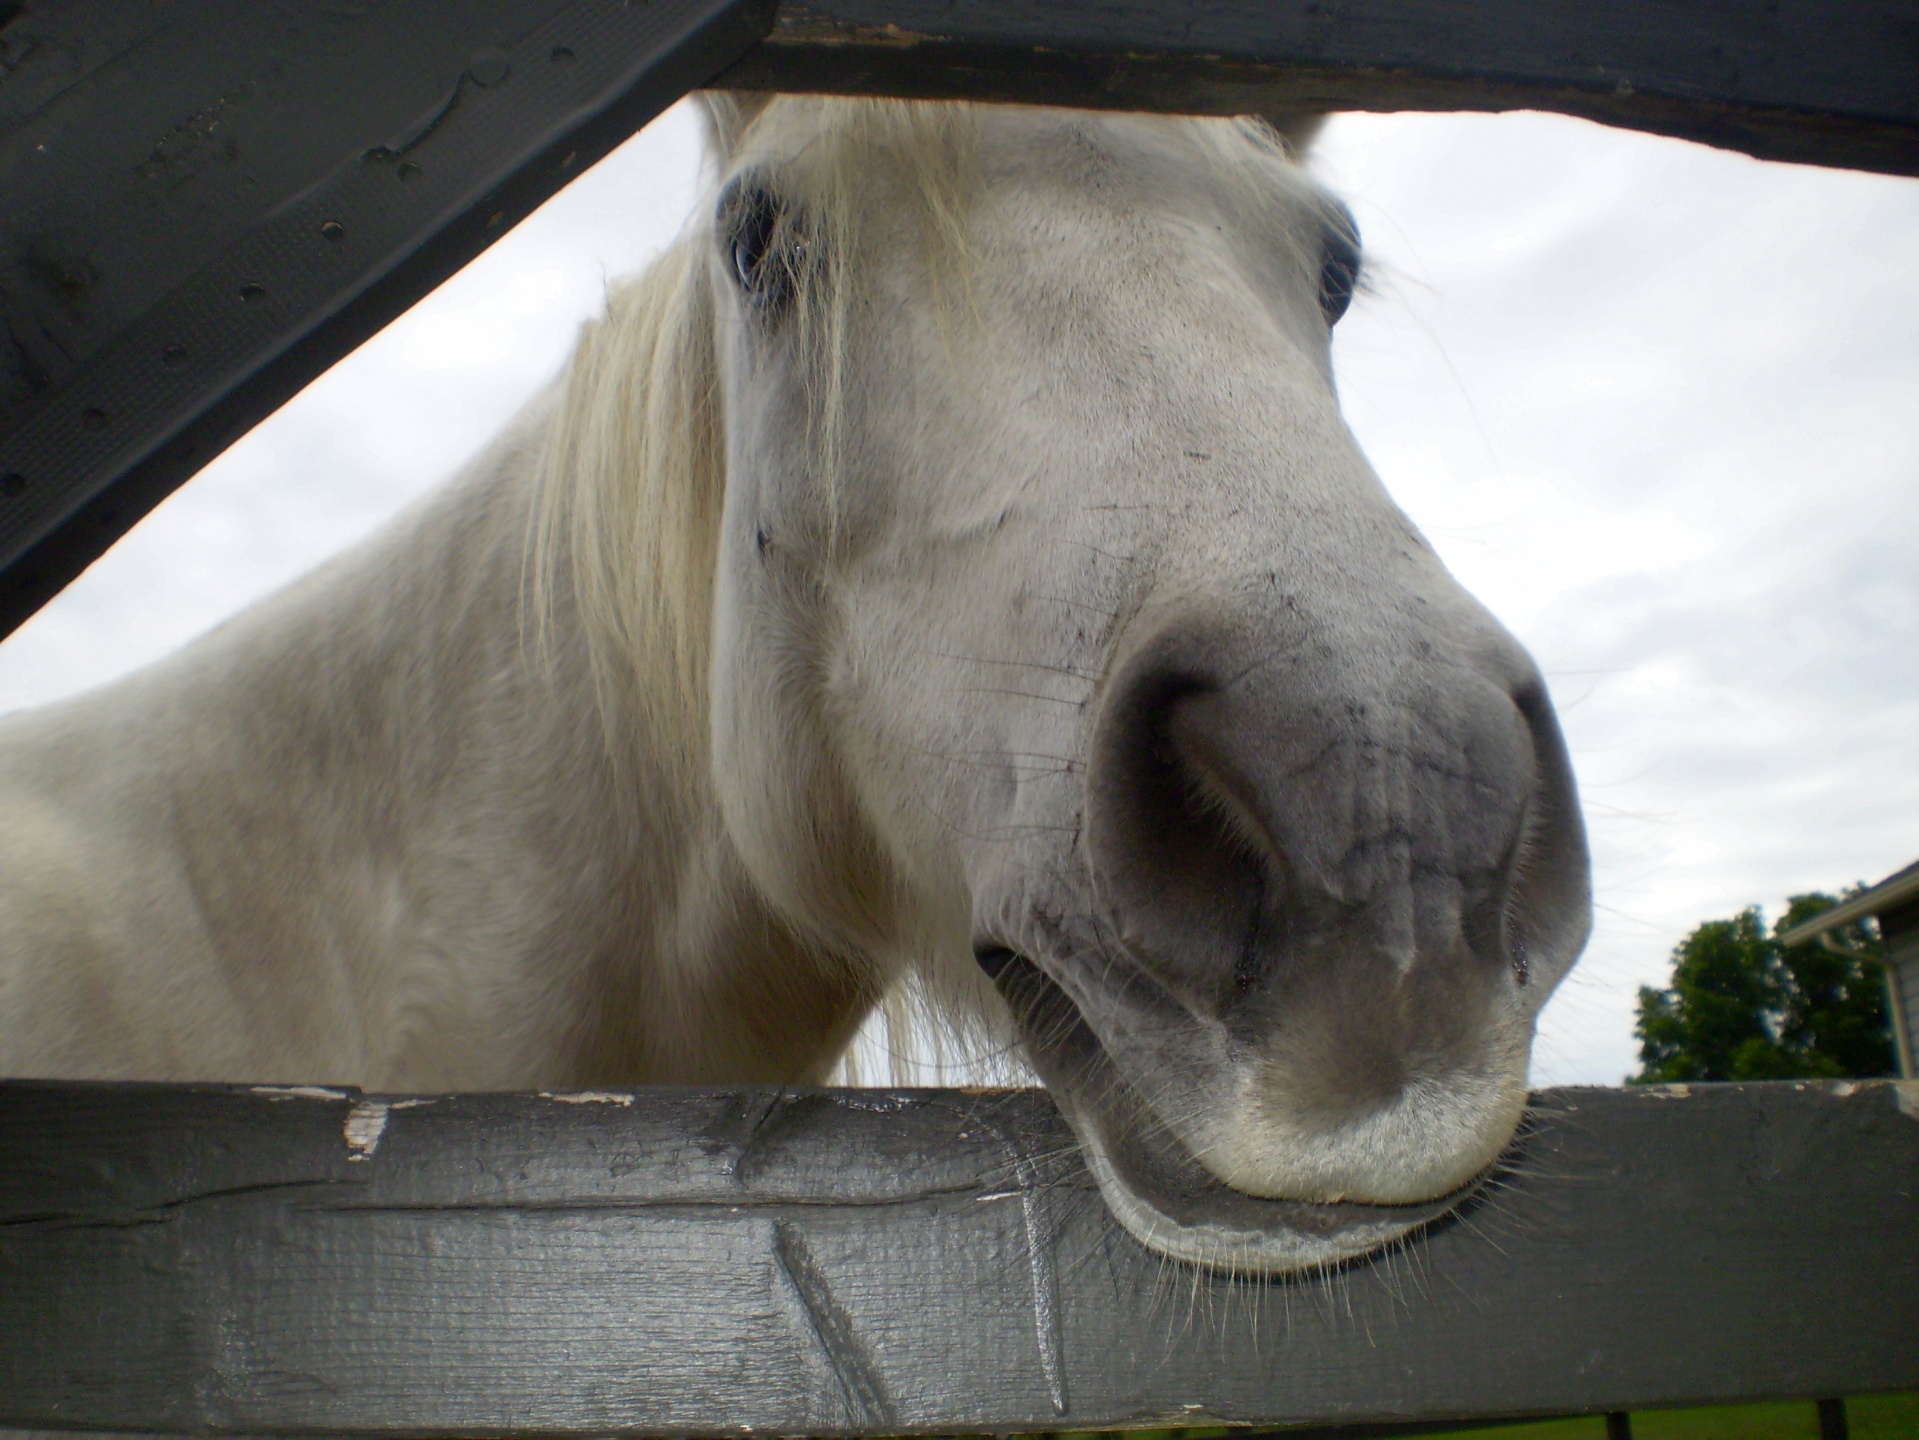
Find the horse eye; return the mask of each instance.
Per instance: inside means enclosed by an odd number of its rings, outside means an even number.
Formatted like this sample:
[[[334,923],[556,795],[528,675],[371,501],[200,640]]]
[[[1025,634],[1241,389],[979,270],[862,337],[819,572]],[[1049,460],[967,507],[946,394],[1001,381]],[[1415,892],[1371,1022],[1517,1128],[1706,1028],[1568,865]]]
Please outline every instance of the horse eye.
[[[723,197],[720,208],[722,241],[729,254],[735,279],[750,302],[768,309],[782,308],[791,297],[794,277],[791,257],[781,253],[783,239],[788,247],[792,242],[779,234],[786,214],[779,200],[765,188],[734,183]]]
[[[1356,234],[1349,223],[1329,225],[1326,233],[1319,283],[1319,304],[1329,329],[1346,313],[1358,285],[1361,263]]]

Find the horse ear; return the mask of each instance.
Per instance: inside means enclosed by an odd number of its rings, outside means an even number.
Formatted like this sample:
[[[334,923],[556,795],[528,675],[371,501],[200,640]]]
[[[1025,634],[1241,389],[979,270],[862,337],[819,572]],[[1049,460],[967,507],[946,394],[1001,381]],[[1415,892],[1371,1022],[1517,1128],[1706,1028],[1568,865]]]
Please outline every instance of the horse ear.
[[[1262,116],[1284,140],[1291,158],[1297,163],[1303,163],[1314,141],[1328,117],[1326,113],[1312,113],[1298,114],[1276,113]]]
[[[704,90],[696,93],[707,120],[709,147],[716,156],[723,160],[732,155],[745,132],[774,97],[770,92],[755,92]]]

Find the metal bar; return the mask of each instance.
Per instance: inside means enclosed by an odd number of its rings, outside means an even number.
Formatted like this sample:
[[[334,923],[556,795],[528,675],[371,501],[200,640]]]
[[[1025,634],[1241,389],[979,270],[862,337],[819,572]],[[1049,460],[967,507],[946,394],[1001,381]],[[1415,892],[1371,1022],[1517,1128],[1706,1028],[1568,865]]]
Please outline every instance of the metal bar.
[[[645,1090],[566,1096],[368,1097],[344,1090],[0,1083],[0,1425],[209,1434],[501,1435],[994,1432],[1228,1423],[1353,1428],[1919,1389],[1919,1087],[1903,1081],[1546,1090],[1507,1173],[1474,1210],[1385,1256],[1300,1282],[1246,1282],[1170,1268],[1114,1228],[1044,1092]]]

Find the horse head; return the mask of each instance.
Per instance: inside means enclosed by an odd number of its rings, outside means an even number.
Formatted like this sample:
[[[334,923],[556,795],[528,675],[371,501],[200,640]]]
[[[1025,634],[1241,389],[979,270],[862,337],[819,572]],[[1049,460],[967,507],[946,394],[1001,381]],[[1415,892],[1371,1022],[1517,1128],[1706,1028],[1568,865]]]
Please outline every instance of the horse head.
[[[1133,1234],[1167,1255],[1247,1271],[1298,1271],[1366,1253],[1449,1211],[1508,1146],[1525,1106],[1530,1041],[1540,1008],[1585,943],[1589,864],[1567,754],[1540,674],[1524,650],[1450,575],[1365,462],[1335,400],[1329,334],[1356,288],[1361,263],[1352,219],[1295,164],[1277,133],[1256,122],[796,99],[713,101],[721,170],[705,258],[714,312],[724,468],[710,686],[713,776],[738,854],[772,905],[815,941],[996,998],[1083,1142],[1108,1204]]]

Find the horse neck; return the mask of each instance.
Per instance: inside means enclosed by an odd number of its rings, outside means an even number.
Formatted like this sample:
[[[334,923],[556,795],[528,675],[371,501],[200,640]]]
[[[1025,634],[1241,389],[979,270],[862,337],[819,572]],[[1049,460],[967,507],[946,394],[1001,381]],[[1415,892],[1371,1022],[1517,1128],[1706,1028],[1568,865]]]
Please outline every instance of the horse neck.
[[[709,477],[687,474],[667,493],[643,494],[652,511],[637,528],[653,542],[612,560],[639,567],[626,584],[655,603],[637,605],[609,635],[604,567],[581,584],[581,538],[535,550],[550,572],[516,593],[538,613],[520,616],[521,632],[541,635],[529,688],[539,708],[562,724],[569,761],[549,773],[554,794],[597,796],[591,863],[604,875],[577,901],[576,910],[605,906],[609,914],[588,928],[601,956],[587,1010],[578,1077],[584,1084],[636,1080],[691,1082],[787,1082],[823,1079],[872,1001],[864,972],[806,942],[770,906],[751,881],[727,830],[710,768],[710,685],[712,573],[721,485],[703,501],[691,496]],[[558,487],[591,486],[607,477],[554,472],[582,454],[573,435],[546,436],[543,504]],[[576,370],[568,400],[617,413],[653,413],[580,379]],[[709,377],[698,377],[688,393],[710,394]],[[635,526],[615,523],[614,534],[630,537]],[[564,427],[564,408],[548,422]]]
[[[495,444],[456,484],[367,543],[152,671],[47,723],[104,754],[138,745],[140,783],[163,794],[170,818],[151,836],[129,836],[134,851],[170,856],[168,883],[184,908],[202,916],[211,954],[179,957],[216,986],[238,966],[249,972],[251,1047],[219,1062],[224,1080],[294,1076],[391,1088],[464,1088],[812,1078],[829,1062],[861,999],[801,947],[755,895],[726,838],[697,734],[661,722],[672,706],[607,711],[573,615],[562,605],[542,632],[529,615],[524,574],[545,418],[537,416]]]

